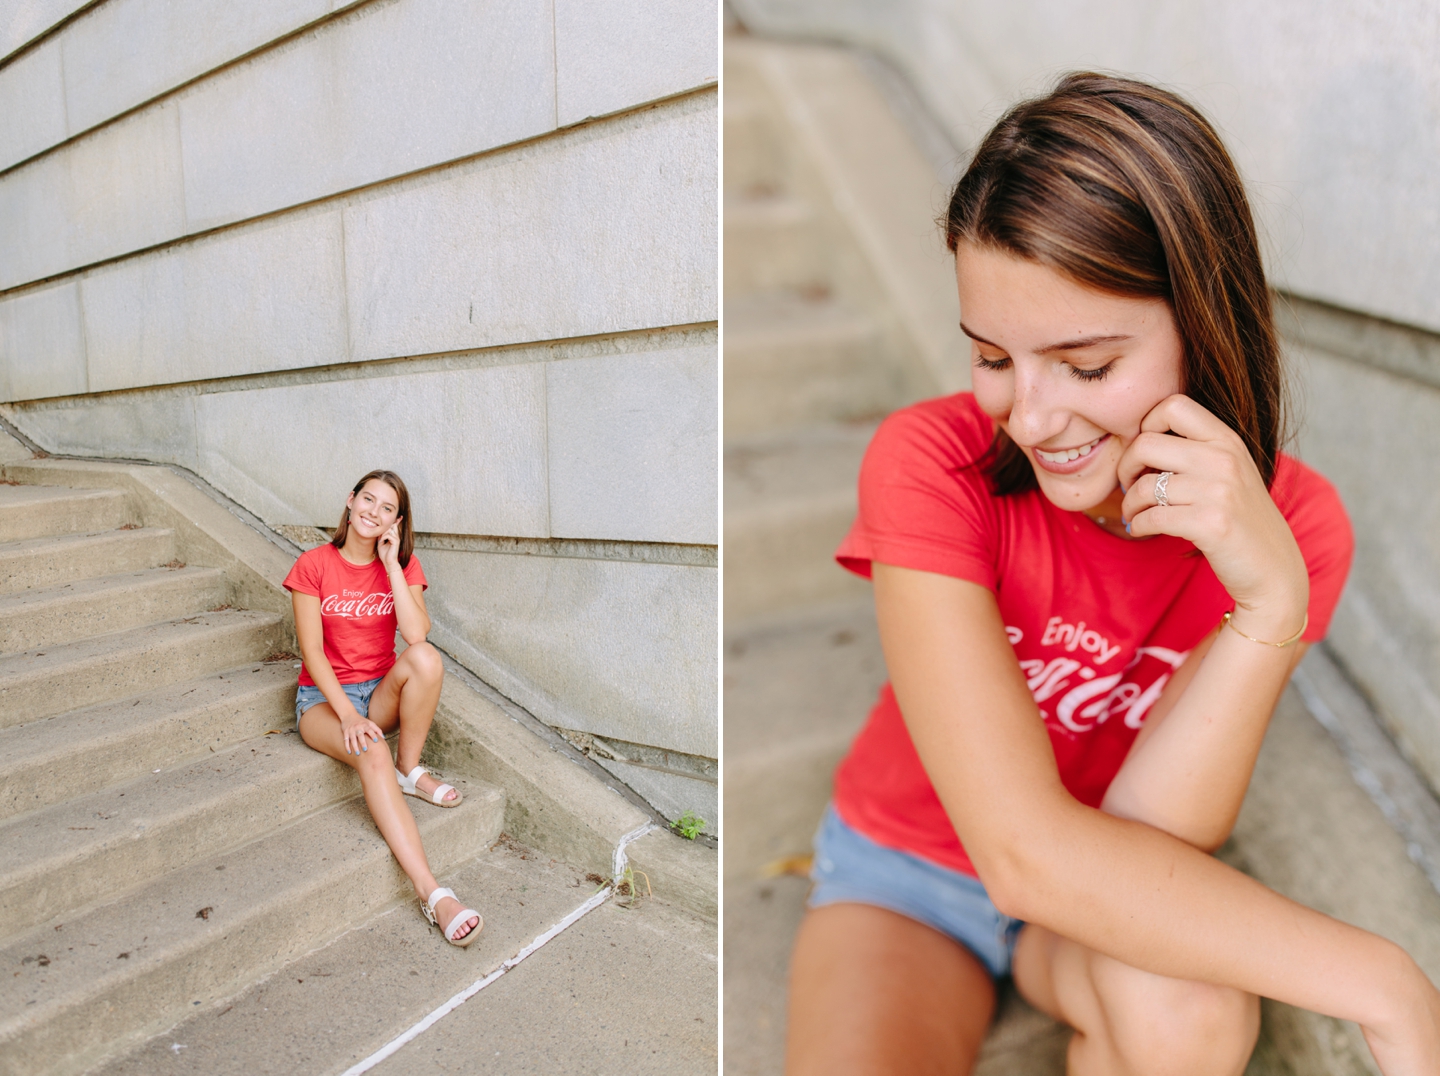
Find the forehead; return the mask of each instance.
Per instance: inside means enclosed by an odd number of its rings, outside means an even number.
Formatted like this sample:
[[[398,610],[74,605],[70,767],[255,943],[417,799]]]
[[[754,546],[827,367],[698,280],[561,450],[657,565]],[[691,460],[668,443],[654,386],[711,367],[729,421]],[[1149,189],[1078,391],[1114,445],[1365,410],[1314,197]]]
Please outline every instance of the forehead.
[[[1046,265],[991,248],[961,242],[956,253],[956,269],[962,317],[966,326],[988,340],[1019,349],[1044,346],[1062,340],[1097,335],[1143,336],[1174,322],[1168,306],[1163,300],[1121,296],[1086,286]]]
[[[398,495],[392,487],[379,479],[371,479],[362,488],[360,493],[369,495],[379,503],[389,505],[393,507],[398,507]]]

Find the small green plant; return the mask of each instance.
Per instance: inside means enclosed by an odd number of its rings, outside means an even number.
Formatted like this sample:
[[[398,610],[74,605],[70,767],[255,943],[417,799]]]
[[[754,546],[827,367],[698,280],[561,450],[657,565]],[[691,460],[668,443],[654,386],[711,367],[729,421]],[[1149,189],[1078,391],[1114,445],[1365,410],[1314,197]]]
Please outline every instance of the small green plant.
[[[683,838],[693,841],[701,832],[706,824],[705,820],[697,816],[692,811],[686,810],[680,818],[671,823],[671,828]]]
[[[638,871],[628,865],[615,883],[615,890],[618,895],[629,898],[627,902],[620,907],[633,907],[639,900],[641,896],[639,892],[639,878],[644,878],[646,886],[646,896],[653,896],[648,875],[643,871]]]

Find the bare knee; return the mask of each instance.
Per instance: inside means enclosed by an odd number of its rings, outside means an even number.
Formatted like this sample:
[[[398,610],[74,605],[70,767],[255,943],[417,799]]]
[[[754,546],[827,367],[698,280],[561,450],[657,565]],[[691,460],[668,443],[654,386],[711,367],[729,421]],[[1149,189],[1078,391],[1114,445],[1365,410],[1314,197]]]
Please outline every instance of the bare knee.
[[[423,641],[407,647],[399,660],[405,662],[410,676],[426,682],[438,682],[443,676],[443,663],[439,652],[433,645]]]
[[[1232,988],[1153,975],[1096,954],[1092,964],[1092,980],[1104,1013],[1104,1029],[1093,1033],[1108,1039],[1109,1064],[1122,1072],[1148,1076],[1204,1074],[1208,1076],[1238,1076],[1244,1071],[1259,1032],[1259,998]]]
[[[363,779],[372,775],[388,775],[393,781],[394,765],[387,744],[383,741],[369,743],[368,747],[362,750],[353,763],[354,767],[361,775]]]

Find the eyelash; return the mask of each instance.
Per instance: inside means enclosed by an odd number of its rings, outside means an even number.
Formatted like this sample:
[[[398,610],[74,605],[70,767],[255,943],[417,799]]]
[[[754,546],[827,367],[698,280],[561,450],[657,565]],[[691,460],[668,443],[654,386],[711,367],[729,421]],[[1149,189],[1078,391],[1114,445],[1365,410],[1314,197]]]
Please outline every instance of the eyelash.
[[[1070,367],[1069,371],[1073,377],[1084,382],[1091,382],[1100,381],[1106,378],[1114,363],[1109,363],[1102,367],[1094,369],[1081,369],[1074,367]],[[993,360],[977,355],[974,361],[974,365],[981,369],[997,371],[1007,369],[1011,364],[1008,358]]]

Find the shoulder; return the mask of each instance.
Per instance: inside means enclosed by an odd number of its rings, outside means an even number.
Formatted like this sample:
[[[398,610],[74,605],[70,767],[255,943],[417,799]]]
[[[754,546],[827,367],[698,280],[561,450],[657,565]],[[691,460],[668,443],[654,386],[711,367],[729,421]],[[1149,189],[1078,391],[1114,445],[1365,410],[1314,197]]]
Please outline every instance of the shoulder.
[[[420,561],[419,555],[412,551],[408,564],[403,568],[403,573],[408,585],[413,586],[418,585],[428,589],[428,581]]]
[[[1304,637],[1311,642],[1323,638],[1347,578],[1354,551],[1354,535],[1348,515],[1334,486],[1320,474],[1294,458],[1281,453],[1271,491],[1272,497],[1289,525],[1305,561],[1310,579],[1309,627]]]
[[[282,585],[288,589],[314,594],[314,588],[336,551],[332,545],[328,542],[304,552],[298,557]]]
[[[1271,495],[1309,560],[1308,546],[1321,545],[1346,549],[1347,554],[1353,544],[1353,533],[1348,515],[1337,491],[1325,477],[1295,458],[1282,453],[1278,458],[1275,476],[1271,489]]]
[[[994,422],[981,411],[972,394],[966,392],[919,402],[897,411],[885,419],[877,430],[866,457],[867,464],[880,463],[897,465],[940,466],[946,469],[973,464],[982,458],[989,449],[994,437]]]

